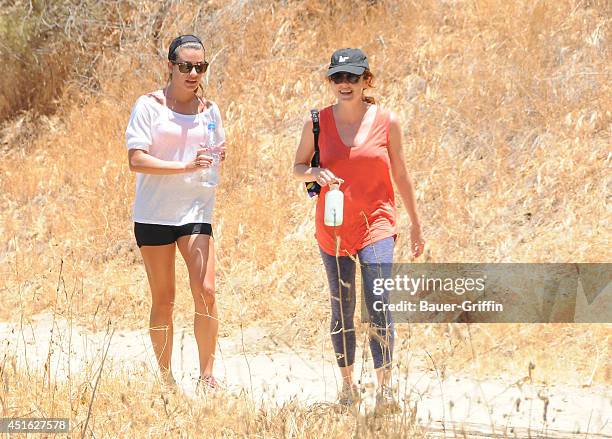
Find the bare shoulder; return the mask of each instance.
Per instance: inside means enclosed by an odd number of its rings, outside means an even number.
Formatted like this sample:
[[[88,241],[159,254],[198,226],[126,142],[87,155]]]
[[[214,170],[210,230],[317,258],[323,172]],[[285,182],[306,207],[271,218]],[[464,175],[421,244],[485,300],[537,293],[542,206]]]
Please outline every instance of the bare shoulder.
[[[390,110],[386,110],[387,114],[388,114],[390,126],[395,128],[399,128],[400,126],[400,121],[396,113]]]
[[[388,132],[390,144],[391,147],[397,146],[401,143],[402,133],[401,123],[398,117],[395,112],[388,110],[388,115],[389,121]]]
[[[313,116],[312,111],[316,109],[318,116],[320,122],[322,114],[326,111],[332,107],[326,107],[324,108],[315,108],[310,110],[308,116],[305,116],[303,120],[303,131],[312,131],[313,127]]]
[[[165,100],[164,89],[159,89],[155,90],[140,96],[138,100],[148,104],[149,103],[155,102],[161,105],[165,105]]]
[[[306,117],[304,117],[303,120],[302,130],[305,132],[306,131],[311,131],[313,128],[313,122],[310,116]]]

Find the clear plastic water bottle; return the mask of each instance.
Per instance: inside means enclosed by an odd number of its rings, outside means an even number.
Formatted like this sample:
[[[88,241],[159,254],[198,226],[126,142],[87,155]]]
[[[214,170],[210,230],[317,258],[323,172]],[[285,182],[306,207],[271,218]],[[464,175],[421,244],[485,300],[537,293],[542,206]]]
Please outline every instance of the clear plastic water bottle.
[[[324,224],[328,226],[340,226],[343,222],[343,210],[344,196],[343,192],[339,190],[340,183],[332,183],[330,186],[330,190],[326,193],[325,198],[324,220]]]
[[[207,150],[206,155],[212,157],[212,164],[201,172],[201,185],[207,187],[214,187],[218,185],[219,181],[219,176],[218,167],[220,160],[221,150],[216,145],[215,133],[216,129],[216,125],[214,122],[210,122],[207,127],[208,135],[206,146],[203,148]]]

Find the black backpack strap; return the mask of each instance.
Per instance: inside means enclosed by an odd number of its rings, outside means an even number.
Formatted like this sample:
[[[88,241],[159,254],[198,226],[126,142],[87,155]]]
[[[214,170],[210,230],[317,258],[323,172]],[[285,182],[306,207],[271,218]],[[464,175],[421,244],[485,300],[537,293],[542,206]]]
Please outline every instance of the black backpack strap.
[[[320,131],[319,116],[319,111],[316,109],[311,109],[311,117],[313,125],[314,145],[314,153],[311,162],[310,167],[319,167],[319,151],[318,140]],[[315,197],[320,193],[321,189],[320,185],[315,181],[305,183],[309,197]]]
[[[313,157],[311,161],[311,167],[319,167],[319,150],[318,141],[320,130],[319,117],[319,113],[318,109],[311,109],[310,112],[313,125],[314,145],[314,153]]]

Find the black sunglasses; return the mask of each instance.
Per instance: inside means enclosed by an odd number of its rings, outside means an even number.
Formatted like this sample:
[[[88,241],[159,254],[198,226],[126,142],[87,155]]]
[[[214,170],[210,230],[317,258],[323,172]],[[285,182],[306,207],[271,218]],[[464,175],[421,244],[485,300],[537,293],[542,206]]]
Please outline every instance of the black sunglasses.
[[[195,68],[197,74],[204,73],[207,69],[210,64],[206,61],[201,63],[197,63],[193,64],[189,62],[178,62],[172,61],[173,64],[178,66],[179,71],[182,73],[189,73]]]
[[[344,82],[347,82],[351,84],[356,84],[359,80],[361,77],[361,75],[345,72],[337,72],[339,73],[335,73],[330,76],[330,80],[336,84],[340,84]]]

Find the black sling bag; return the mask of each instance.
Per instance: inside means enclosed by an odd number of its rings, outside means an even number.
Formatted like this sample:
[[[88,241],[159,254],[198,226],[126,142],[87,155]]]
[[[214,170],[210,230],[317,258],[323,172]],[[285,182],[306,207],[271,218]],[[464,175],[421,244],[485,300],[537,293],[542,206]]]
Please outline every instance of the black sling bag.
[[[319,111],[315,109],[310,110],[313,125],[314,145],[314,154],[311,160],[310,166],[313,168],[315,167],[319,167],[319,154],[318,139],[320,130],[319,119]],[[305,183],[308,195],[312,198],[320,194],[321,189],[320,185],[315,181],[311,181]]]

